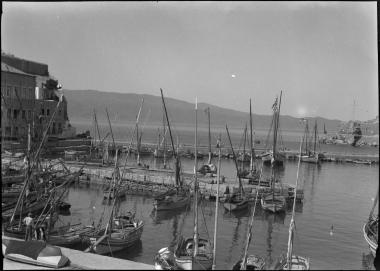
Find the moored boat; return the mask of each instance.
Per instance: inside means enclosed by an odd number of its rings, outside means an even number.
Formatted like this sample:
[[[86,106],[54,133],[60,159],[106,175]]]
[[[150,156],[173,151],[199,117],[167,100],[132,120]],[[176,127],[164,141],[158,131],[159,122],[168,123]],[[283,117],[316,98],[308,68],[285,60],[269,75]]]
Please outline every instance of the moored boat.
[[[58,247],[49,245],[43,242],[37,241],[23,241],[6,239],[2,238],[2,252],[4,257],[11,260],[30,264],[52,268],[59,268],[63,267],[69,263],[69,259],[63,255],[61,249]]]

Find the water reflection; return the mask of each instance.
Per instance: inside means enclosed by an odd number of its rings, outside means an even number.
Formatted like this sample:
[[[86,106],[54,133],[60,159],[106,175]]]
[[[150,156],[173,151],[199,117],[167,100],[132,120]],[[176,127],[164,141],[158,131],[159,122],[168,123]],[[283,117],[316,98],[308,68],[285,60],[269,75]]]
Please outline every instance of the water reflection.
[[[274,214],[268,214],[266,217],[267,223],[268,221],[267,232],[267,240],[266,238],[267,246],[267,255],[265,261],[267,266],[268,266],[272,265],[273,261],[272,256],[272,250],[273,252],[272,245],[272,240],[273,224],[275,220],[276,215]]]

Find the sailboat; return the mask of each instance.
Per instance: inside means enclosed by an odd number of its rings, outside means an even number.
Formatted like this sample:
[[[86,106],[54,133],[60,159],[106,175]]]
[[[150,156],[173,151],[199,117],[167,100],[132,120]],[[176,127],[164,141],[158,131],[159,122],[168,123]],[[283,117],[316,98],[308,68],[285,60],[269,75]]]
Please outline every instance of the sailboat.
[[[273,126],[274,127],[273,134],[273,142],[272,149],[261,155],[262,160],[264,164],[271,164],[277,166],[282,166],[285,159],[285,157],[284,153],[280,152],[277,147],[277,143],[279,127],[279,121],[281,102],[282,95],[282,91],[281,90],[279,103],[278,104],[278,99],[276,98],[275,102],[272,106],[273,114],[272,122],[270,130],[268,136],[269,137],[272,127]],[[268,144],[268,139],[267,142]]]
[[[215,174],[217,173],[217,169],[216,165],[212,163],[211,141],[210,120],[210,109],[209,106],[206,110],[208,117],[208,156],[208,160],[207,164],[205,164],[197,171],[203,174]]]
[[[162,90],[161,88],[161,95],[164,107],[165,114],[168,126],[171,141],[172,149],[175,161],[175,176],[176,190],[170,190],[156,197],[154,201],[154,207],[157,211],[162,210],[171,210],[181,208],[187,206],[190,202],[190,194],[188,190],[183,185],[182,180],[180,175],[181,167],[180,157],[179,156],[175,149],[171,130],[167,112]]]
[[[265,261],[262,257],[255,255],[248,255],[248,249],[252,239],[253,233],[252,235],[252,230],[254,219],[256,208],[258,201],[259,189],[257,189],[254,203],[254,207],[251,216],[251,218],[247,232],[246,242],[244,251],[243,256],[233,267],[232,269],[235,270],[260,270],[264,269],[265,265]],[[262,168],[261,171],[258,185],[260,186],[260,182],[262,174]]]
[[[317,137],[317,121],[315,120],[313,141],[313,150],[310,150],[310,148],[308,140],[309,134],[308,122],[306,119],[305,131],[304,135],[305,141],[305,150],[301,156],[301,161],[304,162],[313,163],[317,164],[320,163],[320,154],[316,151]]]
[[[295,225],[295,216],[296,196],[298,183],[301,158],[302,140],[301,141],[299,153],[300,155],[298,160],[298,164],[296,182],[294,193],[295,193],[293,202],[292,215],[290,222],[289,229],[288,249],[286,256],[282,256],[276,264],[275,266],[275,270],[309,270],[310,268],[309,260],[301,256],[295,255],[293,253],[293,245]]]
[[[256,157],[254,149],[253,130],[252,115],[251,98],[250,100],[250,147],[251,151],[250,160],[250,168],[249,173],[245,178],[249,179],[249,183],[252,184],[256,184],[260,179],[260,173],[257,169],[256,164]]]
[[[227,125],[226,124],[226,129],[229,140],[233,155],[233,159],[235,163],[236,170],[239,183],[239,191],[237,194],[233,194],[230,198],[226,200],[224,204],[224,208],[229,211],[235,211],[242,210],[248,208],[249,204],[248,199],[246,198],[242,183],[241,178],[239,174],[239,169],[237,163],[236,157],[232,144]]]
[[[110,214],[106,227],[91,234],[84,234],[91,243],[91,245],[84,252],[93,252],[99,254],[103,254],[112,253],[135,245],[140,240],[143,231],[144,223],[143,221],[135,218],[135,213],[129,212],[122,214],[119,213],[119,201],[118,197],[114,197]],[[122,177],[118,174],[119,170],[118,165],[118,151],[116,151],[115,162],[115,173],[114,175],[117,181],[116,184],[116,189],[120,188],[120,185]]]
[[[370,213],[368,220],[364,225],[363,227],[363,231],[364,237],[369,246],[371,252],[374,257],[376,257],[376,253],[378,245],[378,235],[379,215],[375,216],[374,213],[375,208],[378,203],[379,197],[379,189],[377,189],[377,194],[371,210]]]
[[[197,161],[197,155],[195,155],[194,178],[194,236],[186,239],[185,240],[182,236],[180,237],[174,252],[174,258],[177,265],[181,268],[185,270],[205,270],[211,269],[213,261],[213,252],[212,247],[209,240],[199,237],[198,228],[198,200],[199,194],[198,187],[197,170],[198,166]],[[195,153],[197,153],[197,102],[196,100],[195,111]]]

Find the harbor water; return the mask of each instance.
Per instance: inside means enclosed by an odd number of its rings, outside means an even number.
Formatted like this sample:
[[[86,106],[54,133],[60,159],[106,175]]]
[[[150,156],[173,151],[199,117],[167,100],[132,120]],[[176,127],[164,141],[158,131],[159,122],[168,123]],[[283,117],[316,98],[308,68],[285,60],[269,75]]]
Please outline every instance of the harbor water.
[[[304,191],[303,204],[297,204],[295,219],[296,226],[293,250],[294,254],[310,258],[311,269],[373,269],[373,259],[363,235],[363,226],[369,215],[378,188],[379,170],[378,164],[371,165],[326,162],[319,165],[301,163],[299,185]],[[181,233],[185,238],[192,236],[194,226],[193,205],[188,209],[177,211],[166,211],[154,212],[153,207],[153,198],[147,196],[127,195],[120,205],[120,212],[135,211],[136,217],[144,221],[145,225],[141,240],[136,246],[116,253],[111,256],[151,264],[153,264],[155,254],[160,248],[173,246]],[[265,258],[268,263],[275,261],[282,253],[286,254],[291,214],[291,205],[283,215],[265,213],[258,203],[253,226],[253,236],[248,252]],[[241,258],[245,243],[250,212],[252,209],[238,213],[230,213],[225,211],[221,203],[218,210],[219,221],[218,222],[216,260],[217,269],[230,269]],[[76,184],[71,187],[66,199],[71,205],[71,215],[60,217],[59,223],[82,223],[86,224],[97,223],[102,216],[104,225],[108,220],[110,207],[103,200],[102,186],[94,184]],[[212,241],[213,237],[215,212],[215,202],[202,200],[199,218],[200,237],[205,237]],[[297,171],[297,161],[286,161],[284,168],[276,173],[281,182],[295,184]],[[235,165],[232,160],[222,159],[221,174],[232,178],[236,175]],[[153,167],[161,167],[163,162],[149,157],[142,157],[142,162]],[[194,160],[182,158],[183,171],[194,171]],[[271,170],[267,167],[263,173],[269,176]],[[355,151],[361,149],[348,146],[343,146]],[[207,160],[198,160],[198,167]],[[129,163],[134,163],[132,156]],[[203,141],[208,139],[203,136]]]

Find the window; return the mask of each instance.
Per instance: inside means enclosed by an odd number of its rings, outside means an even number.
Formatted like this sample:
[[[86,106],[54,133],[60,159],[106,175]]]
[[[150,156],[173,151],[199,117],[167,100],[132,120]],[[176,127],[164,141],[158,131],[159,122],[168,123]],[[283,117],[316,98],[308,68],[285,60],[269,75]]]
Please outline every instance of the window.
[[[7,86],[7,89],[6,96],[9,97],[11,96],[12,88],[11,86]]]
[[[50,114],[50,110],[48,108],[47,110],[47,116],[51,115]]]
[[[23,98],[28,98],[27,92],[27,88],[25,86],[23,89],[23,94],[22,92]]]
[[[7,126],[5,129],[5,136],[11,136],[11,127]]]
[[[7,118],[10,119],[11,119],[11,115],[12,111],[10,108],[7,110]]]
[[[15,95],[16,99],[18,96],[20,98],[19,88],[16,86],[14,88]]]
[[[32,99],[33,99],[34,94],[33,89],[34,88],[29,88],[29,98]]]
[[[14,109],[14,119],[17,120],[18,116],[18,110],[16,109]]]
[[[26,119],[26,111],[24,110],[22,110],[22,119]]]
[[[42,108],[41,111],[41,115],[44,115],[45,111],[44,113],[44,108]]]
[[[31,120],[31,110],[28,110],[28,119]]]

